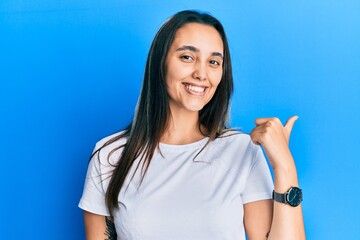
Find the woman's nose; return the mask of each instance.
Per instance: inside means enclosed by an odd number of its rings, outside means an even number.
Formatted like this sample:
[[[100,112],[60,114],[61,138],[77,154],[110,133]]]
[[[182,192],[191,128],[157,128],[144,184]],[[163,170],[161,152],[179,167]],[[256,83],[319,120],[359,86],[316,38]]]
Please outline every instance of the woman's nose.
[[[193,78],[201,81],[206,80],[206,67],[204,63],[199,62],[198,61],[195,65],[193,73]]]

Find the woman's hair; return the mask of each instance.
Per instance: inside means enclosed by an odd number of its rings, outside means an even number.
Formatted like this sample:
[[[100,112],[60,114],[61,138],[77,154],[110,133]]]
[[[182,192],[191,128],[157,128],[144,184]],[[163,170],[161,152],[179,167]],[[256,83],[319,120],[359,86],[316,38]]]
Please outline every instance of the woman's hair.
[[[126,143],[112,150],[108,157],[119,148],[123,148],[122,153],[117,162],[113,171],[106,194],[106,202],[107,206],[110,211],[118,207],[118,196],[128,174],[135,160],[141,158],[135,170],[136,172],[141,164],[142,177],[145,175],[155,150],[158,147],[160,140],[166,129],[170,115],[169,101],[165,76],[165,61],[170,47],[173,42],[177,30],[189,23],[198,23],[214,27],[220,35],[222,39],[224,52],[223,71],[221,80],[213,97],[203,108],[199,113],[199,130],[201,125],[204,126],[207,132],[202,134],[209,136],[209,140],[207,144],[226,131],[229,112],[229,105],[233,87],[232,69],[229,48],[226,36],[223,27],[219,21],[207,13],[186,10],[176,13],[163,24],[157,33],[153,41],[148,54],[141,93],[136,107],[133,119],[129,126],[120,134],[106,142],[103,147],[97,150],[94,154],[101,150],[102,148],[115,142],[122,138],[126,138]]]

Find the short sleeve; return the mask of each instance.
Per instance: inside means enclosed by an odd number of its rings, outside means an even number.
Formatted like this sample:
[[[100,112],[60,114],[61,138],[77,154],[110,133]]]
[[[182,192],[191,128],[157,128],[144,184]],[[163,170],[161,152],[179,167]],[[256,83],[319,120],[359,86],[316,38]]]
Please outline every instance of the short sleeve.
[[[109,175],[107,173],[104,177],[103,168],[101,162],[99,158],[99,152],[95,152],[98,147],[95,147],[93,156],[89,163],[82,196],[79,203],[79,208],[92,213],[105,216],[110,216],[109,212],[106,206],[105,199],[105,195],[106,191],[104,187],[105,177]]]
[[[254,156],[250,168],[249,174],[246,183],[245,188],[242,194],[243,204],[255,201],[268,199],[272,199],[273,184],[271,174],[267,163],[264,155],[260,147],[254,144]]]

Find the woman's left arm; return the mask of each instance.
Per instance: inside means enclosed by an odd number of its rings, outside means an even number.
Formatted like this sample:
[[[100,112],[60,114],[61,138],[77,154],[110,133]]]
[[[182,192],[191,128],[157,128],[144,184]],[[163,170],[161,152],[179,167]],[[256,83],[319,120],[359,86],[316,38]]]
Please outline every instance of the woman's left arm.
[[[284,126],[282,124],[278,118],[261,118],[255,120],[256,126],[250,134],[251,138],[254,143],[262,146],[267,157],[273,169],[274,175],[274,190],[278,193],[285,193],[292,187],[299,187],[295,164],[291,153],[289,149],[289,141],[292,128],[298,117],[294,116],[289,119]],[[256,221],[259,220],[258,223],[265,221],[261,219],[259,212],[258,207],[264,207],[268,210],[262,212],[264,219],[271,217],[272,219],[268,240],[305,240],[305,234],[302,211],[301,205],[293,207],[288,204],[281,203],[274,201],[272,207],[269,207],[261,201],[245,205],[245,227],[248,233],[256,231]],[[249,240],[256,239],[249,235]]]

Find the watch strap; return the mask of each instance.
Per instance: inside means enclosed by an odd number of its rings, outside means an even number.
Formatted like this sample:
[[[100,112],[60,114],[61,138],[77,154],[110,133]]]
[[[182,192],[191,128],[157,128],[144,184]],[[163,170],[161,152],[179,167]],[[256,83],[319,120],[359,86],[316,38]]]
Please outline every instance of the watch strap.
[[[287,203],[286,197],[287,193],[283,193],[281,194],[274,191],[273,192],[273,199],[278,202],[283,203]]]

